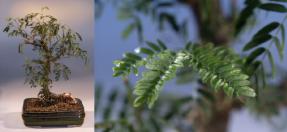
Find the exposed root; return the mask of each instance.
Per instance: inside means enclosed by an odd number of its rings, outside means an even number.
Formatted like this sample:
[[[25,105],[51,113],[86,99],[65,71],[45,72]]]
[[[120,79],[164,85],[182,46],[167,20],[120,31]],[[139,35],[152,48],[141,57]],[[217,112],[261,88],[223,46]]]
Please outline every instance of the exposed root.
[[[44,91],[40,91],[38,95],[38,97],[42,103],[44,107],[45,106],[48,106],[53,105],[59,103],[65,103],[73,105],[77,103],[77,100],[70,94],[72,93],[67,93],[65,92],[61,94],[56,94],[51,92],[47,93],[44,93]]]

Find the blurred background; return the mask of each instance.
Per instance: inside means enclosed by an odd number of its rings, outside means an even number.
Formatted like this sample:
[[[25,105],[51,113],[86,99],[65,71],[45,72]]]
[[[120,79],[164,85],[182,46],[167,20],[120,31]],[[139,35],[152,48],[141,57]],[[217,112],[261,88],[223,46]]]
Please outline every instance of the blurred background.
[[[75,31],[80,33],[83,37],[82,48],[88,52],[89,63],[85,66],[80,59],[68,59],[63,61],[70,67],[72,72],[70,80],[66,81],[61,81],[54,83],[51,91],[56,93],[71,92],[73,96],[81,99],[84,105],[86,113],[85,124],[79,128],[69,128],[71,129],[64,128],[52,129],[52,131],[78,131],[88,132],[93,131],[94,113],[93,111],[94,107],[94,100],[93,96],[94,84],[93,70],[94,64],[93,56],[94,52],[94,1],[90,0],[78,1],[80,0],[51,0],[47,1],[43,0],[0,0],[0,61],[1,59],[0,68],[0,131],[7,132],[21,131],[22,132],[43,131],[43,129],[30,129],[24,126],[21,115],[23,102],[24,98],[36,97],[40,89],[36,88],[31,88],[28,84],[24,85],[25,78],[24,70],[22,66],[26,56],[30,56],[33,54],[29,48],[25,49],[24,55],[18,54],[18,45],[23,39],[9,38],[6,33],[2,32],[7,23],[7,18],[12,17],[22,17],[29,13],[36,12],[40,12],[42,7],[48,6],[49,10],[45,13],[55,16],[63,24],[65,24]]]
[[[287,132],[286,123],[287,118],[285,104],[285,92],[274,88],[267,92],[262,102],[257,105],[248,104],[234,108],[231,104],[232,108],[227,110],[222,108],[222,111],[215,113],[211,107],[194,107],[194,102],[187,97],[198,97],[198,82],[194,81],[192,72],[188,71],[184,71],[180,73],[178,78],[165,85],[157,103],[153,109],[149,110],[144,108],[139,110],[132,107],[127,98],[131,96],[130,91],[140,77],[130,76],[126,81],[119,77],[114,79],[112,69],[114,60],[121,59],[124,52],[133,52],[136,47],[145,46],[145,41],[149,41],[154,42],[158,39],[162,40],[171,49],[175,49],[184,48],[186,41],[199,42],[213,42],[218,45],[230,46],[238,53],[244,56],[241,52],[242,48],[252,37],[259,29],[273,21],[281,22],[286,17],[286,13],[277,13],[255,10],[238,36],[233,36],[235,24],[240,12],[248,6],[243,0],[165,0],[124,0],[120,1],[114,0],[95,0],[95,74],[96,88],[95,92],[96,127],[96,131],[126,131],[139,128],[146,131],[183,132],[196,131],[192,125],[201,125],[205,123],[203,120],[209,118],[193,112],[200,112],[207,111],[215,115],[221,112],[209,127],[222,125],[226,132],[252,132],[256,131],[265,132],[271,132],[278,131]],[[277,72],[276,77],[268,79],[268,87],[275,87],[286,88],[286,72],[287,59],[285,54],[283,61],[280,61],[275,46],[269,48],[274,55]],[[270,73],[269,62],[265,59],[266,70]],[[217,107],[224,106],[220,103]],[[278,93],[282,93],[279,99]],[[286,22],[282,22],[286,27]],[[283,49],[286,53],[287,48]]]

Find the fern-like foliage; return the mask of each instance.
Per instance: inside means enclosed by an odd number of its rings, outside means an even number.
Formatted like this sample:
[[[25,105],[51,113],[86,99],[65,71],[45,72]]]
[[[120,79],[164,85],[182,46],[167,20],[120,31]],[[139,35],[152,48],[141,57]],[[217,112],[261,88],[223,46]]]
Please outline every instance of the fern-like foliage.
[[[241,70],[239,65],[237,64],[238,58],[231,52],[227,49],[220,47],[215,48],[210,45],[206,46],[199,46],[193,47],[190,53],[192,57],[191,58],[190,64],[193,68],[194,69],[199,72],[199,74],[203,82],[208,84],[212,87],[217,91],[221,88],[223,89],[225,93],[229,96],[241,96],[241,95],[245,96],[254,97],[255,93],[253,89],[249,87],[250,83],[248,75],[244,74]]]
[[[124,54],[122,59],[114,61],[115,67],[113,67],[114,74],[113,75],[114,77],[121,76],[126,76],[130,74],[132,72],[137,75],[138,73],[138,68],[146,64],[146,59],[152,57],[154,53],[158,53],[167,49],[163,42],[162,43],[159,39],[158,42],[159,43],[146,42],[149,47],[150,48],[146,48],[140,47],[136,49],[135,48],[135,53],[128,52]],[[146,58],[142,58],[140,55],[140,54],[144,54],[148,56]]]
[[[194,70],[200,75],[200,79],[211,87],[216,91],[222,89],[229,96],[242,96],[253,97],[256,95],[254,91],[250,86],[249,76],[243,73],[241,69],[241,59],[237,55],[233,53],[231,49],[226,48],[222,47],[214,47],[211,45],[200,46],[196,45],[190,45],[184,49],[179,51],[175,52],[169,50],[164,46],[161,50],[157,50],[155,53],[156,49],[160,49],[160,45],[164,45],[160,40],[158,45],[152,43],[152,45],[148,44],[151,49],[147,48],[141,48],[142,53],[149,55],[143,59],[144,61],[141,66],[145,66],[146,70],[142,74],[141,79],[137,81],[135,88],[134,93],[137,97],[134,102],[134,106],[137,107],[145,103],[151,108],[155,102],[157,100],[163,86],[166,82],[172,79],[176,76],[177,69],[186,67],[190,67]],[[125,67],[119,68],[119,64],[114,67],[114,74],[121,75],[116,73],[130,73],[130,64]],[[121,61],[120,65],[121,64],[125,63],[125,61]],[[134,66],[137,62],[133,61]],[[133,66],[133,68],[138,68],[140,67]]]
[[[146,65],[145,65],[148,70],[148,71],[143,72],[142,78],[138,81],[135,87],[134,94],[138,96],[135,100],[134,102],[134,106],[139,106],[144,103],[147,103],[150,108],[152,107],[154,103],[157,99],[162,88],[165,82],[175,77],[176,73],[176,71],[178,68],[183,66],[183,61],[188,59],[189,58],[185,54],[180,52],[175,55],[174,54],[174,53],[168,50],[166,50],[149,59]]]
[[[124,56],[124,58],[120,60],[114,61],[115,66],[116,65],[113,69],[114,73],[113,76],[115,77],[123,75],[121,76],[127,76],[132,71],[135,73],[133,74],[137,74],[137,66],[138,68],[141,64],[142,66],[144,62],[141,57],[133,53],[126,53],[122,56]]]

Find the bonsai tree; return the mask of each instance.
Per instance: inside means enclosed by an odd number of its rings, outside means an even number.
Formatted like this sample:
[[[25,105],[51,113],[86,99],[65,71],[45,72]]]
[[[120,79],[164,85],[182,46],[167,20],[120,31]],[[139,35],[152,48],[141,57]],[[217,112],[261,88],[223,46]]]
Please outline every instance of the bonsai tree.
[[[38,94],[38,98],[39,98],[43,106],[47,106],[61,102],[65,101],[67,103],[76,103],[74,98],[68,93],[60,94],[56,94],[50,91],[53,82],[58,81],[62,79],[68,80],[72,70],[61,61],[65,58],[76,57],[81,58],[86,64],[87,60],[87,52],[80,47],[80,42],[83,40],[79,33],[75,32],[67,26],[61,23],[53,16],[44,14],[43,11],[47,9],[47,7],[43,8],[41,13],[31,13],[21,18],[9,18],[8,23],[3,32],[7,32],[9,37],[18,37],[24,39],[19,45],[19,54],[24,52],[23,48],[27,46],[31,48],[35,56],[26,59],[24,66],[25,71],[26,75],[26,79],[25,83],[29,83],[30,87],[39,87],[41,88]]]
[[[286,106],[286,77],[283,77],[279,85],[272,84],[270,80],[274,77],[277,69],[272,56],[278,55],[281,61],[284,57],[286,14],[287,10],[284,4],[285,0],[272,0],[268,1],[256,0],[245,0],[243,9],[239,12],[237,0],[229,1],[229,13],[224,13],[222,7],[220,0],[174,0],[170,1],[152,0],[126,0],[119,2],[113,2],[118,9],[118,18],[123,20],[131,22],[122,32],[123,38],[127,38],[131,33],[136,32],[139,37],[138,42],[147,46],[140,45],[136,52],[125,52],[123,58],[115,61],[114,72],[115,77],[121,76],[126,87],[128,88],[124,100],[129,99],[128,105],[137,107],[128,107],[133,110],[134,115],[122,117],[120,111],[118,119],[104,118],[103,116],[104,121],[96,124],[96,128],[102,128],[105,130],[117,130],[119,126],[130,131],[163,131],[167,128],[171,128],[181,131],[216,132],[223,132],[227,131],[232,111],[237,109],[252,108],[258,115],[268,117],[278,114],[279,109]],[[151,27],[142,25],[142,15],[153,21],[161,30],[167,29],[173,32],[185,41],[183,48],[175,50],[167,47],[163,40],[152,42],[144,40],[144,27]],[[165,83],[174,78],[180,83],[198,82],[198,96],[193,97],[184,103],[189,105],[188,109],[181,103],[180,98],[174,98],[179,102],[170,100],[165,97],[171,95],[160,94]],[[192,12],[197,28],[192,31],[198,32],[198,41],[193,43],[187,41],[188,34],[187,29],[191,18],[178,19],[177,15],[178,5],[183,5]],[[258,31],[253,29],[260,21],[256,16],[264,12],[282,14],[281,20],[270,20],[268,24],[262,25]],[[144,69],[134,87],[129,81],[129,74],[139,75],[138,71],[143,67]],[[243,49],[236,53],[231,48],[240,38]],[[183,123],[178,123],[178,119],[187,120],[190,125],[189,129],[184,129]],[[253,30],[252,34],[249,32],[251,39],[244,39],[242,42],[242,36],[248,34],[245,30]],[[272,53],[269,48],[274,46],[277,51]],[[104,2],[97,1],[98,7],[102,6]],[[146,109],[143,104],[147,104],[150,109]],[[124,108],[127,104],[126,102],[122,102]],[[155,127],[147,127],[147,124]],[[265,64],[267,59],[269,65]],[[148,116],[152,118],[144,118]],[[185,118],[181,117],[185,114]]]

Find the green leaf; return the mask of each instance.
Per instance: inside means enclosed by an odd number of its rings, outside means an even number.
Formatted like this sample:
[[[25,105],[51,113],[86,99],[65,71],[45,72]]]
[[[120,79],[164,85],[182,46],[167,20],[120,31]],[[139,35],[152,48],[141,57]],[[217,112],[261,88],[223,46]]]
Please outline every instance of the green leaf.
[[[287,0],[271,0],[269,1],[281,2],[287,2]]]
[[[235,95],[242,96],[255,96],[253,89],[249,87],[250,81],[248,80],[249,76],[243,73],[239,65],[234,61],[238,56],[234,54],[231,50],[223,47],[213,47],[211,43],[210,45],[199,46],[201,45],[190,46],[190,50],[184,50],[176,52],[177,53],[167,50],[163,50],[160,52],[154,52],[150,49],[144,48],[138,48],[137,53],[144,52],[149,55],[145,60],[144,64],[146,71],[142,72],[142,76],[136,83],[135,88],[133,92],[137,97],[134,101],[134,106],[137,107],[143,104],[147,104],[150,109],[153,106],[159,96],[164,84],[175,77],[178,69],[182,68],[188,65],[193,70],[198,72],[202,80],[217,91],[219,88],[223,89],[226,95],[231,96]],[[250,56],[256,58],[260,52],[262,48],[257,48]],[[165,49],[165,46],[161,46],[160,48]],[[121,64],[121,62],[117,62],[116,64]],[[124,66],[117,68],[126,68]]]
[[[167,48],[165,44],[160,40],[158,39],[157,41],[162,50],[166,50]]]
[[[254,37],[253,39],[252,37],[252,40],[244,46],[243,51],[247,51],[262,44],[267,41],[271,39],[272,37],[271,35],[267,34],[262,34],[262,35]]]
[[[282,47],[278,38],[278,37],[273,36],[273,40],[276,46],[277,50],[278,54],[279,52],[280,60],[282,61],[284,57],[284,47]]]
[[[141,60],[141,57],[133,53],[125,53],[124,56],[125,57],[135,60]]]
[[[271,23],[265,26],[257,32],[254,36],[255,37],[260,36],[266,34],[268,34],[275,29],[280,25],[278,22],[271,22]]]
[[[167,7],[170,7],[174,5],[176,3],[172,2],[162,2],[158,3],[155,7],[157,9],[158,8],[165,7],[163,8]]]
[[[280,25],[281,36],[282,44],[281,45],[281,49],[284,50],[285,48],[285,28],[283,24]],[[284,54],[284,52],[282,53]],[[284,56],[285,55],[283,55],[283,56]]]
[[[143,40],[143,31],[141,22],[138,17],[136,20],[136,25],[138,37],[140,42],[144,41]]]
[[[160,47],[159,47],[155,44],[151,42],[147,41],[147,43],[146,41],[147,45],[155,51],[159,51],[157,52],[161,51]]]
[[[161,13],[159,16],[160,25],[163,25],[166,20],[171,26],[174,31],[178,32],[179,31],[179,27],[176,21],[176,18],[172,15],[168,13]]]
[[[259,48],[258,48],[252,52],[250,54],[247,58],[246,63],[247,64],[248,64],[252,63],[255,59],[266,51],[266,49],[262,47],[261,47]]]
[[[248,87],[244,87],[240,89],[237,91],[238,96],[239,95],[242,95],[250,97],[255,97],[256,95],[255,91],[252,89]]]
[[[238,35],[239,33],[243,28],[246,24],[248,20],[253,14],[254,10],[260,3],[260,1],[258,0],[249,0],[245,1],[245,4],[247,4],[245,8],[240,12],[239,17],[236,22],[235,27],[235,35]]]
[[[124,29],[122,33],[122,37],[125,39],[128,38],[132,31],[136,28],[136,24],[134,23],[129,24],[125,29]]]
[[[134,107],[138,107],[142,105],[145,101],[145,98],[142,96],[140,96],[136,98],[133,104]]]
[[[287,8],[283,5],[274,3],[266,3],[262,4],[258,7],[260,8],[267,11],[272,11],[276,12],[283,13],[287,12]]]
[[[23,50],[24,44],[19,44],[18,47],[18,53],[22,54],[23,52]]]
[[[268,49],[267,51],[266,51],[268,56],[269,62],[271,66],[272,72],[272,77],[276,76],[275,75],[275,71],[276,72],[274,60],[272,54]]]
[[[144,103],[148,104],[148,107],[151,108],[154,104],[157,99],[164,84],[166,82],[171,79],[175,77],[177,68],[178,68],[182,67],[181,63],[186,59],[185,54],[181,52],[177,53],[176,56],[170,51],[166,50],[157,54],[151,58],[152,60],[147,62],[146,66],[147,70],[142,73],[142,77],[141,79],[137,81],[134,92],[134,94],[138,96],[134,102],[134,106],[137,107],[143,104]]]
[[[136,49],[135,50],[136,53],[141,53],[149,55],[153,55],[155,53],[153,51],[147,48],[144,48],[140,47]]]
[[[75,33],[81,42],[83,40],[81,35],[77,32],[75,32]]]
[[[6,26],[3,31],[4,32],[8,32],[10,28],[9,26]]]
[[[237,56],[233,56],[232,53],[227,51],[229,49],[220,48],[221,52],[225,52],[225,56],[218,52],[218,48],[214,48],[211,46],[200,46],[196,47],[195,45],[191,54],[192,58],[192,68],[198,71],[202,81],[208,84],[217,91],[221,88],[224,90],[225,94],[229,96],[233,96],[235,92],[236,93],[239,88],[240,90],[242,86],[246,86],[250,85],[250,82],[247,75],[243,74],[241,70],[234,61],[231,61]],[[241,96],[242,94],[235,94],[236,95]],[[243,96],[249,96],[247,94]]]

